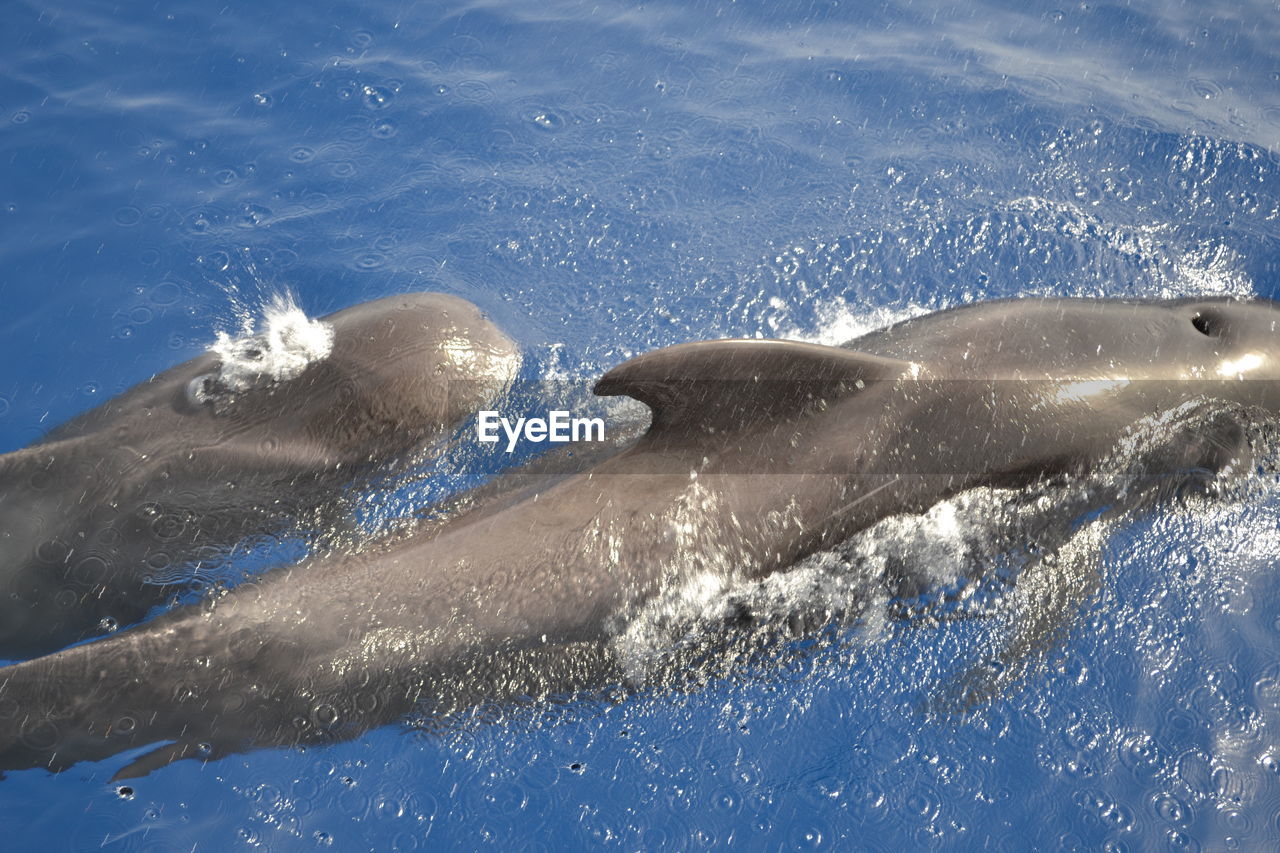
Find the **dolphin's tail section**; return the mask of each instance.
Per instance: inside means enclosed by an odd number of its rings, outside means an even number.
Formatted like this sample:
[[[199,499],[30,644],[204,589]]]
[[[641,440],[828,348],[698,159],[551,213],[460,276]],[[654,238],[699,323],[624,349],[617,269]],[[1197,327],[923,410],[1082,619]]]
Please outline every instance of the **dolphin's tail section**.
[[[197,758],[207,761],[220,756],[211,744],[186,741],[178,741],[163,745],[141,755],[115,773],[111,778],[112,782],[145,777],[156,770],[174,762],[189,758]]]
[[[136,758],[116,775],[120,778],[136,777],[183,757],[209,758],[234,750],[214,731],[198,725],[197,705],[210,706],[213,667],[207,655],[182,649],[183,632],[171,632],[162,642],[170,648],[167,655],[144,631],[130,631],[0,669],[0,773],[40,768],[54,773],[84,761],[100,761],[121,753],[153,747]]]
[[[66,524],[68,498],[50,484],[83,460],[82,441],[74,439],[38,444],[0,456],[0,659],[28,656],[27,639],[55,629],[64,606],[46,607],[42,618],[37,618],[37,603],[67,605],[67,596],[57,599],[74,548],[82,543],[82,530]],[[74,493],[77,505],[93,506],[100,503],[89,476]]]
[[[40,767],[56,772],[84,760],[96,760],[146,743],[157,718],[149,709],[156,707],[147,669],[140,660],[127,660],[128,638],[121,636],[109,641],[82,646],[0,669],[0,771],[14,771]]]

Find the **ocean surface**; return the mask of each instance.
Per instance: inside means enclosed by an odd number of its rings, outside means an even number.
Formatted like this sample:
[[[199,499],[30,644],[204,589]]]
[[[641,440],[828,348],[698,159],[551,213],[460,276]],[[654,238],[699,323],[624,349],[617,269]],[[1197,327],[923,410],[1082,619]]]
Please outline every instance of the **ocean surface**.
[[[285,291],[311,316],[393,293],[437,289],[477,302],[522,346],[525,377],[589,381],[623,358],[658,346],[711,337],[762,336],[838,342],[895,319],[991,297],[1280,294],[1280,8],[1273,2],[764,2],[511,2],[137,3],[7,0],[0,36],[0,452],[21,448],[57,424],[237,330]],[[993,619],[868,620],[831,629],[838,637],[687,689],[642,691],[621,701],[589,698],[441,733],[393,725],[334,746],[180,762],[127,784],[109,782],[120,761],[14,773],[0,783],[0,846],[7,850],[439,850],[443,849],[1256,850],[1280,848],[1280,487],[1263,477],[1220,500],[1182,500],[1125,518],[1099,539],[1103,583],[1044,662],[967,715],[930,714],[930,700],[991,641]],[[981,507],[962,506],[882,535],[927,564],[984,532]],[[775,607],[806,609],[805,593],[779,589]]]

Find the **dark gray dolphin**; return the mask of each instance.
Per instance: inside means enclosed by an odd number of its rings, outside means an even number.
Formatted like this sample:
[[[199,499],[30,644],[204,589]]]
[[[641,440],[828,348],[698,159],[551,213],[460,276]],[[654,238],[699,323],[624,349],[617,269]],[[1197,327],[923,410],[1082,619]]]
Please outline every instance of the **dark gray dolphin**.
[[[1173,434],[1164,453],[1150,457],[1150,480],[1190,468],[1220,466],[1238,450],[1239,422],[1251,408],[1280,412],[1280,305],[1267,301],[1195,300],[1152,302],[1029,299],[981,304],[910,320],[838,348],[783,341],[707,341],[652,352],[613,369],[595,387],[601,395],[631,395],[653,408],[652,426],[639,440],[579,473],[534,484],[525,494],[481,500],[467,513],[359,554],[318,557],[238,587],[216,601],[172,611],[139,628],[0,671],[0,768],[59,768],[151,744],[159,745],[117,775],[139,775],[180,757],[212,757],[256,747],[349,738],[415,710],[436,716],[485,700],[502,701],[598,687],[620,677],[609,651],[610,628],[665,587],[702,571],[749,579],[774,572],[889,515],[919,511],[946,497],[983,484],[1015,484],[1090,470],[1139,422],[1194,400],[1210,399],[1230,416],[1208,433]]]
[[[0,659],[46,653],[115,625],[133,623],[192,579],[185,562],[251,535],[269,533],[283,522],[332,498],[362,469],[420,446],[469,415],[510,381],[519,363],[515,345],[470,302],[435,292],[383,298],[339,311],[308,327],[246,338],[165,371],[56,429],[42,442],[0,457]],[[318,336],[324,355],[305,362],[306,341],[289,340],[289,334]]]

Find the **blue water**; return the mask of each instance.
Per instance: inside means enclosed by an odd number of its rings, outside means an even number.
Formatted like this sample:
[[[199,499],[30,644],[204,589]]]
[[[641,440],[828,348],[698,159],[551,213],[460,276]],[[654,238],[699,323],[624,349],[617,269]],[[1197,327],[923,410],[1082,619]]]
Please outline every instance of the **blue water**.
[[[1280,296],[1280,15],[1273,3],[741,2],[242,2],[144,4],[7,0],[0,40],[0,451],[21,447],[61,421],[207,346],[244,305],[288,287],[314,315],[396,292],[434,288],[479,303],[523,346],[531,374],[588,379],[632,352],[691,339],[761,334],[833,341],[907,313],[1016,294],[1173,295],[1213,292]],[[1211,506],[1168,506],[1123,524],[1104,545],[1105,583],[1046,664],[968,719],[940,720],[921,711],[946,674],[982,642],[982,621],[886,626],[876,637],[685,691],[579,702],[441,736],[395,726],[325,749],[261,751],[208,764],[178,763],[122,788],[107,781],[120,762],[18,773],[0,783],[0,828],[6,849],[90,850],[703,848],[876,850],[953,849],[1273,849],[1280,845],[1280,595],[1276,591],[1280,500],[1266,492]]]

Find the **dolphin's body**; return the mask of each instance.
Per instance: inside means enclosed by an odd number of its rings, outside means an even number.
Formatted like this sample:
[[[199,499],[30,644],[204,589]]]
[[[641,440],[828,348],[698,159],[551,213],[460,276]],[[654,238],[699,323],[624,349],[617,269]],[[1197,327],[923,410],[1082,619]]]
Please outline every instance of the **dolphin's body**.
[[[0,768],[62,767],[150,744],[162,744],[120,773],[134,776],[184,756],[212,757],[254,747],[347,738],[416,709],[441,714],[484,700],[500,701],[599,686],[616,676],[608,651],[609,623],[651,599],[662,586],[701,570],[748,578],[772,573],[889,515],[916,512],[965,489],[1082,472],[1110,452],[1136,422],[1202,396],[1228,402],[1224,412],[1250,407],[1280,412],[1280,305],[1268,301],[1194,300],[1155,302],[1028,299],[980,304],[910,320],[836,348],[781,341],[708,341],[651,352],[611,370],[597,385],[597,393],[633,395],[653,408],[653,423],[644,437],[589,469],[486,503],[447,522],[358,555],[320,557],[237,588],[217,601],[168,613],[141,627],[0,671]],[[1214,434],[1176,436],[1155,474],[1222,465],[1235,451],[1230,423]]]
[[[255,365],[298,356],[294,353],[274,351],[299,343],[262,336],[239,341],[239,355],[208,353],[164,372],[56,429],[44,441],[0,457],[0,659],[46,653],[112,626],[133,623],[192,579],[184,564],[252,535],[269,533],[297,511],[315,507],[336,496],[356,472],[424,444],[474,411],[513,377],[519,359],[513,343],[470,302],[443,294],[419,293],[381,299],[338,311],[309,330],[324,337],[330,351],[287,379],[255,374]],[[240,375],[227,376],[234,355]]]

